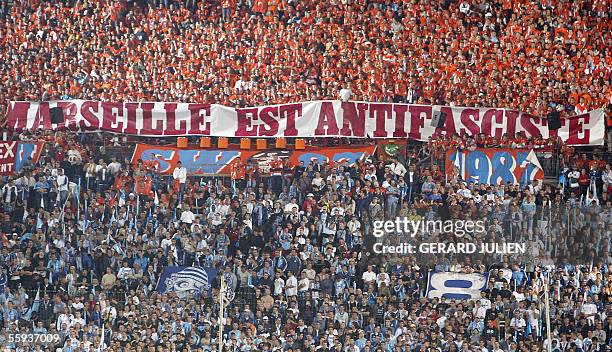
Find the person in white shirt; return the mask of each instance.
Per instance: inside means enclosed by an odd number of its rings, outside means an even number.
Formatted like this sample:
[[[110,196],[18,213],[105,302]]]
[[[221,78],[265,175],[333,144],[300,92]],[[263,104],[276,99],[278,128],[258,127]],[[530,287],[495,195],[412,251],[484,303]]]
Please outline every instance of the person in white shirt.
[[[68,313],[66,308],[64,308],[63,313],[58,316],[56,323],[56,329],[59,331],[67,332],[68,331],[70,327],[70,323],[73,317],[73,316]]]
[[[302,278],[299,280],[298,285],[298,291],[301,292],[306,292],[309,290],[310,286],[310,282],[309,278],[305,275],[302,275]]]
[[[519,335],[523,333],[526,326],[526,322],[525,320],[518,311],[516,311],[513,318],[511,320],[510,324],[510,328]]]
[[[249,81],[243,80],[241,77],[234,85],[234,89],[239,92],[243,92],[244,91],[252,88],[253,84],[251,81]]]
[[[120,164],[114,156],[112,159],[111,157],[111,162],[108,166],[107,168],[109,172],[113,175],[117,175],[121,169],[121,162]]]
[[[402,178],[407,171],[403,164],[401,164],[398,160],[394,159],[391,159],[391,163],[385,166],[390,169],[391,172],[398,176],[402,176]]]
[[[132,268],[128,266],[128,262],[126,260],[123,264],[123,265],[119,270],[117,276],[120,280],[125,280],[129,278],[132,274],[133,273],[133,269]]]
[[[332,208],[331,213],[333,215],[344,216],[345,212],[344,206],[343,208],[341,204],[341,203],[338,199],[335,203],[335,206]]]
[[[286,293],[287,297],[297,296],[298,286],[298,282],[296,276],[295,277],[291,271],[288,272],[288,277],[286,283]]]
[[[351,99],[352,95],[352,93],[350,83],[349,84],[346,88],[344,88],[340,89],[339,94],[340,100],[343,102],[347,102]]]
[[[69,182],[68,178],[65,174],[63,169],[59,169],[59,173],[56,179],[57,187],[59,195],[60,205],[60,206],[64,204],[68,196],[68,190]]]
[[[482,305],[480,301],[476,301],[475,303],[475,307],[473,309],[473,316],[476,318],[480,318],[484,319],[486,316],[487,309],[484,307]]]
[[[373,168],[369,168],[371,169],[367,169],[366,174],[364,177],[364,178],[367,182],[368,180],[374,182],[372,181],[377,181],[377,177]]]
[[[164,251],[172,245],[172,238],[170,233],[166,233],[166,237],[163,239],[162,240],[160,245],[161,247]]]
[[[461,188],[455,192],[465,198],[471,198],[472,196],[472,192],[466,187],[465,183],[461,185]]]
[[[346,324],[348,321],[349,316],[347,311],[344,310],[344,305],[340,305],[335,313],[334,318],[334,322],[341,323],[339,324],[343,323]]]
[[[573,192],[579,188],[579,184],[578,180],[580,176],[580,172],[576,169],[574,168],[573,170],[569,172],[567,176],[569,185],[571,190]]]
[[[373,269],[372,265],[368,265],[368,267],[367,271],[362,274],[362,279],[364,283],[364,285],[368,285],[372,283],[376,282],[376,274],[373,270]]]
[[[181,214],[180,220],[183,224],[184,223],[191,225],[195,219],[195,214],[191,211],[189,206],[186,206],[184,211]]]
[[[539,336],[539,330],[538,328],[540,316],[540,312],[538,308],[537,307],[535,302],[531,302],[531,307],[527,310],[528,322],[530,324],[531,330],[533,333],[537,333]]]
[[[314,186],[321,187],[324,183],[325,182],[323,178],[321,176],[320,172],[316,172],[315,175],[316,176],[312,179],[311,184]]]
[[[173,171],[173,179],[179,183],[179,199],[182,200],[184,194],[186,181],[187,179],[187,170],[186,168],[182,166],[182,162],[179,160],[176,167]]]
[[[296,231],[296,236],[299,244],[304,245],[306,244],[306,238],[309,236],[310,232],[309,228],[305,226],[305,224],[303,220],[302,223],[298,229]]]
[[[593,302],[592,296],[588,296],[587,298],[587,302],[583,305],[580,312],[586,316],[587,320],[590,324],[594,325],[594,318],[597,313],[597,307]]]
[[[282,273],[278,272],[277,271],[276,276],[274,283],[274,296],[278,296],[283,294],[283,291],[285,287],[285,281],[282,279],[281,274]]]
[[[358,232],[361,228],[361,224],[359,220],[358,220],[356,216],[353,216],[351,220],[347,223],[347,229],[348,229],[350,233],[354,235],[358,233]]]
[[[217,199],[211,208],[211,211],[214,207],[214,211],[221,215],[221,217],[225,218],[229,213],[230,209],[229,205],[229,201]]]
[[[117,311],[115,307],[108,305],[108,302],[105,302],[106,306],[102,308],[102,315],[103,319],[110,321],[115,319],[117,316]]]
[[[377,275],[376,283],[377,281],[378,288],[381,288],[383,283],[387,286],[389,285],[390,281],[390,277],[388,273],[386,273],[384,267],[382,267],[380,268],[381,272]]]
[[[70,326],[71,328],[77,324],[79,324],[81,328],[85,327],[86,325],[85,319],[81,316],[81,312],[77,311],[76,313],[75,311],[75,316],[71,319]]]
[[[292,197],[290,202],[285,205],[283,210],[285,214],[286,213],[291,213],[295,207],[296,208],[299,210],[299,206],[298,205],[295,197]]]
[[[612,183],[612,167],[610,164],[606,164],[605,170],[602,172],[603,190],[606,191]]]

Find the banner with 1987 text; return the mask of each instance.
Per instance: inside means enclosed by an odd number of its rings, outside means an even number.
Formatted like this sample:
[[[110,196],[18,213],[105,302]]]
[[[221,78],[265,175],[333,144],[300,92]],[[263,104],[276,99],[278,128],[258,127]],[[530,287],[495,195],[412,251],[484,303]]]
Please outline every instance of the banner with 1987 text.
[[[490,148],[479,148],[474,150],[460,150],[456,149],[447,151],[445,163],[446,170],[450,170],[455,169],[462,181],[495,185],[508,183],[513,184],[528,184],[535,180],[544,180],[544,171],[533,149]]]

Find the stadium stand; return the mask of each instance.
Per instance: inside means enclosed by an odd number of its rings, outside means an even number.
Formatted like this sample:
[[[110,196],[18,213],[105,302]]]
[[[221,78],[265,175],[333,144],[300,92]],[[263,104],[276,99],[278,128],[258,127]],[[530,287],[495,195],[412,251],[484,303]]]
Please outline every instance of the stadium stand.
[[[609,252],[612,236],[612,165],[593,150],[583,153],[556,141],[511,137],[502,142],[456,136],[428,142],[400,161],[377,156],[352,164],[315,163],[305,166],[272,165],[272,172],[234,168],[230,178],[191,177],[178,165],[169,176],[160,175],[154,163],[129,161],[133,141],[112,135],[33,131],[10,134],[10,140],[26,143],[46,142],[38,161],[26,161],[19,171],[0,179],[0,346],[11,351],[131,351],[510,352],[605,352],[612,346],[612,259]],[[75,98],[117,101],[165,101],[218,103],[236,107],[335,98],[341,88],[350,88],[355,100],[467,106],[498,106],[518,109],[542,116],[560,105],[570,114],[611,106],[611,3],[605,0],[561,1],[423,1],[177,0],[0,0],[0,112],[13,100],[65,100]],[[374,221],[397,218],[422,219],[483,220],[486,228],[471,239],[479,243],[501,238],[528,241],[528,253],[485,257],[375,255],[370,249]],[[561,154],[559,182],[478,186],[435,161],[449,148],[526,146]],[[486,285],[476,299],[431,297],[431,276],[442,273],[483,277]]]
[[[464,106],[497,106],[514,108],[543,117],[550,102],[573,106],[571,110],[582,112],[606,106],[610,101],[610,4],[604,0],[584,1],[437,1],[433,2],[353,1],[314,2],[310,1],[203,1],[190,4],[182,1],[133,1],[34,1],[4,1],[1,6],[3,35],[0,101],[81,98],[115,101],[176,101],[205,102],[239,106],[312,100],[337,96],[337,90],[350,84],[355,100],[404,102]]]

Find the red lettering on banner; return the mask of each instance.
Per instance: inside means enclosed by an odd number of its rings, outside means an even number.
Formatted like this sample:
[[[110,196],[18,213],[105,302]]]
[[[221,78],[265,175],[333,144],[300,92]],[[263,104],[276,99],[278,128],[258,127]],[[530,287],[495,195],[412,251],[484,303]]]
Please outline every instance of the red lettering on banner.
[[[371,103],[369,111],[369,118],[376,118],[376,128],[373,133],[373,137],[378,138],[383,137],[387,137],[386,124],[386,119],[391,117],[391,105],[387,104]]]
[[[191,124],[189,134],[195,134],[210,135],[210,122],[208,121],[205,122],[205,117],[209,117],[211,113],[211,109],[210,104],[189,104],[188,109],[190,110]],[[205,126],[203,130],[201,129],[204,122]]]
[[[14,173],[15,161],[15,156],[17,148],[17,142],[2,142],[0,145],[0,176],[5,176],[10,175]]]
[[[174,103],[167,103],[163,105],[166,112],[166,116],[167,124],[164,134],[167,135],[183,135],[187,133],[187,121],[183,119],[180,120],[178,129],[176,129],[176,111],[178,104]]]
[[[13,106],[17,106],[19,102],[9,102],[7,109],[7,115],[6,119],[7,127],[14,129],[16,129],[16,125],[20,122],[16,113],[14,113]],[[29,107],[29,102],[28,104],[27,102],[28,106],[25,110],[27,115],[27,111]]]
[[[16,130],[21,130],[27,127],[27,117],[29,109],[30,109],[31,103],[27,102],[15,102],[9,105],[7,121],[8,126],[10,126]]]
[[[140,133],[143,135],[159,135],[163,134],[163,124],[158,123],[156,122],[155,130],[153,127],[153,110],[156,104],[152,103],[141,103],[141,107],[143,111],[143,127]]]
[[[578,115],[573,117],[569,119],[569,135],[566,141],[567,144],[572,145],[589,144],[590,138],[590,131],[583,126],[590,123],[590,114],[588,113],[586,114]],[[583,133],[583,138],[579,137],[579,133]]]
[[[252,128],[252,120],[256,120],[258,117],[258,108],[246,108],[244,109],[236,109],[237,115],[237,130],[235,135],[239,137],[256,136],[256,128]]]
[[[330,136],[334,136],[338,135],[339,131],[332,103],[330,102],[322,102],[321,105],[317,127],[313,134],[317,135]]]
[[[118,121],[118,117],[123,116],[123,103],[116,103],[102,102],[103,121],[102,128],[113,132],[122,133],[123,131],[123,121]],[[117,124],[117,127],[113,127],[113,124]],[[116,112],[112,111],[116,108]]]
[[[410,113],[410,118],[411,122],[409,134],[409,138],[420,140],[421,138],[421,130],[424,126],[424,120],[426,119],[431,120],[432,112],[432,106],[410,105],[409,109]],[[425,112],[425,118],[421,115]]]
[[[446,131],[446,135],[450,137],[451,136],[455,135],[457,133],[453,112],[451,108],[449,107],[441,107],[440,109],[441,113],[447,114],[446,115],[445,124],[444,130]]]
[[[536,117],[527,113],[523,113],[520,117],[521,124],[524,129],[525,129],[527,136],[536,137],[541,137],[541,133],[534,123],[534,121],[538,121],[536,122],[539,123],[541,119],[538,117]]]
[[[58,101],[56,106],[62,109],[64,117],[64,121],[63,125],[58,125],[58,130],[67,129],[71,131],[75,131],[79,128],[76,120],[76,116],[78,112],[77,108],[75,103],[68,101]]]
[[[429,137],[433,129],[429,126],[434,107],[430,105],[416,105],[360,102],[318,101],[272,106],[253,107],[244,109],[212,108],[211,104],[147,103],[115,103],[80,100],[46,102],[11,102],[8,108],[6,128],[19,131],[28,129],[39,130],[105,131],[117,133],[153,136],[193,134],[192,135],[266,137],[283,136],[294,137],[335,136],[385,138],[408,138],[423,141]],[[436,107],[446,116],[444,129],[449,136],[454,134],[469,135],[480,133],[497,138],[507,135],[511,137],[518,131],[523,131],[529,136],[561,136],[565,141],[569,138],[573,145],[587,145],[601,143],[605,129],[603,112],[599,111],[576,117],[569,117],[562,121],[562,132],[548,131],[546,118],[511,110],[491,108]],[[64,113],[64,123],[51,124],[49,105],[61,108]],[[432,137],[440,136],[443,129],[436,129]],[[212,126],[212,120],[222,121],[219,126]],[[236,125],[236,131],[228,131],[227,127]],[[343,112],[335,111],[335,107],[341,107]],[[297,125],[305,130],[298,131]],[[406,122],[407,112],[410,120]],[[570,120],[572,130],[570,135]]]
[[[285,132],[284,133],[285,136],[298,136],[298,132],[296,128],[296,119],[302,116],[302,103],[296,104],[281,105],[279,109],[281,119],[282,117],[287,119]]]
[[[4,142],[0,143],[0,159],[16,158],[15,157],[15,151],[17,143],[18,142],[12,141],[14,142]]]
[[[494,133],[492,130],[493,122],[499,124],[503,123],[503,110],[489,109],[483,114],[481,132],[488,136],[492,136],[496,138],[501,138],[503,134],[503,128],[495,128]]]
[[[404,138],[408,135],[405,130],[405,125],[406,113],[408,109],[408,105],[394,105],[393,110],[395,114],[395,130],[392,137],[399,138]]]
[[[506,129],[506,135],[510,138],[511,138],[515,137],[517,129],[516,128],[516,123],[518,119],[519,115],[519,111],[513,110],[504,110]]]
[[[32,125],[32,129],[52,129],[52,127],[49,106],[49,102],[40,102],[39,105],[38,110]]]
[[[474,122],[480,120],[479,114],[479,110],[477,109],[468,108],[461,111],[460,119],[461,123],[465,126],[468,131],[470,132],[469,135],[475,135],[480,133],[480,127]],[[460,132],[461,136],[466,135],[464,128]]]
[[[364,103],[342,102],[343,116],[343,127],[339,134],[344,136],[363,137],[365,136],[365,125],[366,111],[368,108],[368,104]]]
[[[133,134],[138,133],[136,127],[136,110],[139,108],[137,107],[141,104],[135,103],[126,103],[124,104],[126,111],[127,109],[127,125],[123,131],[123,133],[128,134]]]
[[[97,116],[99,104],[93,101],[84,101],[81,106],[81,116],[84,118],[78,122],[80,129],[85,130],[98,130],[100,122]]]
[[[258,125],[258,136],[275,136],[278,132],[279,123],[276,118],[278,118],[279,114],[279,107],[269,106],[271,107],[265,107],[261,109],[259,118],[264,124]]]

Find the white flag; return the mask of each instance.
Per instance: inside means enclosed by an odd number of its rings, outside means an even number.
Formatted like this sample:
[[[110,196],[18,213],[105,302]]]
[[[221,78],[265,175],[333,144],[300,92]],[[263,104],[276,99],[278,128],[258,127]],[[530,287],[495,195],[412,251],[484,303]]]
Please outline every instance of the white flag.
[[[99,351],[103,351],[105,347],[105,334],[104,323],[102,326],[102,333],[100,342]]]
[[[527,161],[535,166],[539,169],[541,170],[543,169],[534,151],[532,149],[527,156],[526,158],[526,162]]]
[[[459,150],[457,150],[454,161],[453,162],[453,166],[460,170],[460,154]]]

